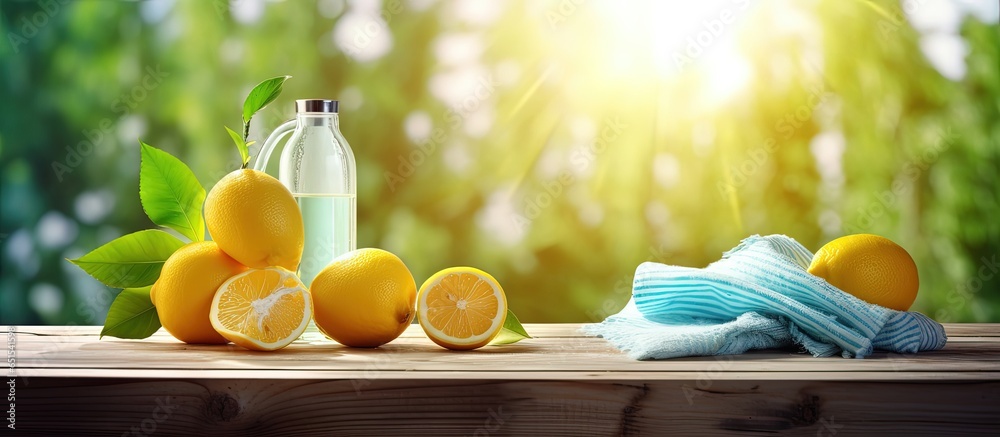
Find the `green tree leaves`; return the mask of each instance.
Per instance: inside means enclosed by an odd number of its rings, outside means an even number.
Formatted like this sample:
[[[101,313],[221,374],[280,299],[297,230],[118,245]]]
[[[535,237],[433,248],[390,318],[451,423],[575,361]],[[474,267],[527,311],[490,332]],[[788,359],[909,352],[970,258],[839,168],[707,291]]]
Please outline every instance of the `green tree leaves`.
[[[69,261],[78,266],[90,275],[107,286],[117,288],[142,287],[152,285],[159,276],[163,264],[172,253],[184,245],[185,243],[169,234],[159,230],[144,230],[120,237],[77,259]]]
[[[101,338],[106,335],[126,339],[141,339],[149,337],[161,327],[156,310],[150,298],[150,292],[151,286],[140,288],[126,288],[122,290],[110,307],[104,326],[101,332]]]
[[[143,208],[153,223],[173,229],[195,242],[204,240],[205,226],[201,211],[206,195],[205,191],[189,168],[177,158],[169,154],[144,143],[140,142],[141,152],[140,181],[140,198]]]

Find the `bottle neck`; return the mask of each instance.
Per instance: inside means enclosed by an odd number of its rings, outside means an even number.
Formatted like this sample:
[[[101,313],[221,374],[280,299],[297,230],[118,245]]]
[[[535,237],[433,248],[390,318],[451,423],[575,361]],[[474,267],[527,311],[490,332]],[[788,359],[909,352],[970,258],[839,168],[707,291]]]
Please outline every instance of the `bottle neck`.
[[[297,113],[296,116],[298,127],[325,127],[335,129],[339,131],[339,115],[336,113]]]

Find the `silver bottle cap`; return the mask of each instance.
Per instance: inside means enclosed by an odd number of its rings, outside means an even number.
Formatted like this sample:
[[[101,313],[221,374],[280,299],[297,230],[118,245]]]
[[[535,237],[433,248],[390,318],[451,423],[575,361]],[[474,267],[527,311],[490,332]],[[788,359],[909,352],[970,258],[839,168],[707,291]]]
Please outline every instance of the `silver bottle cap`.
[[[295,101],[295,107],[296,113],[338,113],[339,105],[339,101],[335,100],[319,99],[301,99]]]

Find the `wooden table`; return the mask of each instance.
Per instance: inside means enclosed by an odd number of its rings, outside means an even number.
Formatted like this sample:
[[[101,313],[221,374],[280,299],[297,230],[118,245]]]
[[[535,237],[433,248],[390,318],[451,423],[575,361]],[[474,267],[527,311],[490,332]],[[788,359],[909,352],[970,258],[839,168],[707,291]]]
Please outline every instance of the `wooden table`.
[[[1000,434],[1000,324],[945,324],[950,340],[944,350],[916,355],[876,354],[868,359],[816,358],[793,351],[765,351],[736,356],[690,358],[641,362],[631,360],[602,339],[583,336],[573,324],[530,324],[525,327],[536,337],[514,345],[487,347],[472,352],[450,352],[433,345],[414,324],[396,341],[377,349],[344,348],[312,330],[288,348],[274,353],[251,352],[234,346],[193,346],[180,343],[162,331],[147,340],[98,339],[99,327],[14,327],[16,382],[16,429],[24,434],[107,435],[299,435],[318,432],[327,435],[604,435],[745,434],[749,432],[780,432],[815,435],[954,435],[960,433]]]

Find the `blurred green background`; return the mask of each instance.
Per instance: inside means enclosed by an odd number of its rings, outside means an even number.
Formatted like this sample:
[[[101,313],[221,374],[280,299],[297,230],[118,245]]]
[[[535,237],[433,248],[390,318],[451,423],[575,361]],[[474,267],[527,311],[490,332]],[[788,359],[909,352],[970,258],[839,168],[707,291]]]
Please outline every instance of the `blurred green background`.
[[[599,322],[627,302],[633,269],[646,260],[701,267],[750,234],[787,233],[814,251],[833,238],[852,233],[883,234],[905,247],[919,264],[921,287],[915,308],[941,321],[1000,322],[1000,193],[1000,29],[995,1],[729,1],[700,2],[504,1],[177,0],[136,2],[44,0],[0,2],[0,180],[2,184],[0,324],[100,324],[118,290],[106,288],[67,262],[120,235],[153,226],[144,215],[138,200],[139,138],[186,161],[207,189],[238,164],[238,154],[222,126],[239,127],[242,98],[261,79],[289,73],[282,97],[256,116],[250,138],[259,141],[291,115],[294,98],[341,99],[341,127],[358,160],[358,247],[377,246],[397,253],[410,267],[418,284],[440,268],[468,264],[490,271],[505,286],[512,309],[526,322]]]

